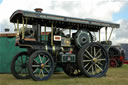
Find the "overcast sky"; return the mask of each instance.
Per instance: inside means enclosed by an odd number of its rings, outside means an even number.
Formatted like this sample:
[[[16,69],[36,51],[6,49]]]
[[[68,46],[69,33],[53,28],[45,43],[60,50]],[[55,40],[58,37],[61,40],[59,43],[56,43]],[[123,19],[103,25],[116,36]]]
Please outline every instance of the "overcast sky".
[[[12,25],[9,21],[9,19],[12,13],[16,10],[20,9],[24,10],[28,10],[33,11],[33,9],[38,8],[43,8],[44,12],[43,10],[44,13],[48,13],[60,15],[76,17],[81,18],[90,18],[103,20],[118,23],[121,25],[119,29],[115,30],[115,31],[112,36],[112,40],[113,40],[115,44],[115,42],[120,43],[128,43],[128,30],[127,32],[128,26],[128,10],[127,12],[128,6],[128,0],[0,0],[0,32],[3,32],[4,30],[4,28],[10,28],[11,32],[12,31],[14,30],[13,23]],[[102,34],[104,33],[103,31]]]

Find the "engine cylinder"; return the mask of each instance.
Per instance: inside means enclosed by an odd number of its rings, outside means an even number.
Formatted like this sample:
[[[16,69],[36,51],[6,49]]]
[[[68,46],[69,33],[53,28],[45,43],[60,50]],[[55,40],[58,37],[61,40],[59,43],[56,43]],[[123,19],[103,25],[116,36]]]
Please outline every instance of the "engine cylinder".
[[[89,31],[85,30],[80,30],[76,33],[75,38],[75,42],[77,46],[77,47],[81,48],[83,45],[92,41],[91,39],[91,35]]]

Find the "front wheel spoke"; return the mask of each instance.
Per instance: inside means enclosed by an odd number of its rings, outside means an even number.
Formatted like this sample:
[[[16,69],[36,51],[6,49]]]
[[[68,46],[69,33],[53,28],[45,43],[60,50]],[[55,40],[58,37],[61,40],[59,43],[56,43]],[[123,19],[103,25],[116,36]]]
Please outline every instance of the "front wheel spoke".
[[[42,71],[42,69],[40,69],[39,76],[40,78]]]
[[[46,68],[51,66],[49,65],[45,65]]]
[[[45,54],[42,59],[42,64],[44,62]]]
[[[83,60],[83,62],[91,62],[93,60]]]
[[[44,73],[42,69],[41,70],[42,75],[44,78]]]
[[[43,68],[48,74],[50,72],[46,69],[48,68]]]
[[[38,71],[38,68],[37,68],[32,72],[34,73]]]
[[[85,50],[90,57],[93,58],[93,56],[86,50]]]
[[[48,60],[43,64],[47,64],[49,62],[49,58]]]
[[[98,67],[100,70],[100,71],[104,71],[103,70],[98,64],[95,64],[97,68]]]
[[[34,59],[35,62],[38,63],[37,60]]]
[[[32,67],[40,67],[40,65],[32,65]]]
[[[42,60],[40,54],[39,57],[40,61],[42,64]]]

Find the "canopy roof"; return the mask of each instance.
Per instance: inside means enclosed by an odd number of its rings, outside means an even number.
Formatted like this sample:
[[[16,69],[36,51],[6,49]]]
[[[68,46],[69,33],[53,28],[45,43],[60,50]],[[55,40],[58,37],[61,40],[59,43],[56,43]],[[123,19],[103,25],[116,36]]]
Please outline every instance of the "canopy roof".
[[[90,18],[83,19],[79,18],[69,17],[57,15],[50,14],[37,12],[27,11],[22,10],[18,10],[14,12],[10,18],[10,22],[16,23],[18,18],[20,24],[21,22],[22,24],[22,17],[26,18],[25,19],[27,18],[27,24],[30,24],[31,25],[35,23],[36,22],[40,23],[43,27],[45,25],[50,27],[52,22],[53,24],[55,24],[53,25],[59,28],[64,28],[64,29],[72,26],[71,30],[72,29],[77,29],[79,26],[79,29],[87,29],[91,31],[97,31],[103,27],[106,27],[119,28],[120,25],[115,23],[104,21],[93,19],[88,19]],[[25,21],[26,24],[26,20]]]

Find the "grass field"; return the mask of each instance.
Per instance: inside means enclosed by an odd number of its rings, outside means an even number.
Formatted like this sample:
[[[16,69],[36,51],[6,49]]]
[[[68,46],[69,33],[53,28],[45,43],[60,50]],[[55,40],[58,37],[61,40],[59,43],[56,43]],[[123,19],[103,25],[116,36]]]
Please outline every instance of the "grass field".
[[[18,80],[14,78],[11,74],[0,74],[0,85],[128,85],[128,65],[123,65],[123,67],[119,68],[109,68],[108,73],[107,71],[107,75],[106,77],[98,78],[88,78],[84,77],[76,78],[72,78],[68,76],[63,73],[59,74],[56,74],[52,75],[52,76],[49,80],[45,81],[33,81],[32,79],[24,80]]]

